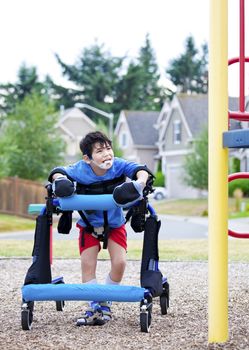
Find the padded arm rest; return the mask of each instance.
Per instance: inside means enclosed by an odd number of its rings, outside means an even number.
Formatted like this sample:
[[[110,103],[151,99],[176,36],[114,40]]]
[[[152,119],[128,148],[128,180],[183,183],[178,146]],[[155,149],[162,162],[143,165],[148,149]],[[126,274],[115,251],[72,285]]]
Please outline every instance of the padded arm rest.
[[[99,195],[79,195],[75,194],[75,195],[68,197],[58,198],[59,202],[59,206],[61,210],[107,210],[117,208],[117,206],[115,203],[111,194]]]

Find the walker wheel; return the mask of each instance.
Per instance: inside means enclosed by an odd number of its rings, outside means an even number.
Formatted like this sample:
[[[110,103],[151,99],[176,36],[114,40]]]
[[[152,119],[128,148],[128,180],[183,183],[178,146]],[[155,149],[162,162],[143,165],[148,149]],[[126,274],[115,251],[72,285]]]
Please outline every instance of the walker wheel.
[[[146,312],[141,312],[140,315],[140,322],[141,332],[149,333],[151,321],[151,313],[148,311],[144,311]]]
[[[65,307],[65,302],[63,301],[56,301],[56,310],[59,311],[63,311],[64,305]]]
[[[166,315],[167,314],[168,302],[168,297],[164,294],[163,293],[160,297],[160,301],[161,313],[162,315]]]
[[[33,314],[31,310],[27,309],[26,310],[22,310],[21,313],[21,321],[22,329],[25,330],[31,330],[33,318]]]
[[[23,303],[22,307],[21,316],[21,321],[22,329],[25,330],[31,330],[33,319],[34,302],[32,300],[31,302]]]

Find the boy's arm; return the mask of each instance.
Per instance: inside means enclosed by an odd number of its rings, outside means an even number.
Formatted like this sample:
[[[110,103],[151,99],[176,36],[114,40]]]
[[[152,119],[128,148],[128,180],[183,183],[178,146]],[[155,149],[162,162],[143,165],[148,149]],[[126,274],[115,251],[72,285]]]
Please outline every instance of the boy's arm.
[[[54,194],[58,197],[66,197],[70,196],[74,193],[75,189],[74,183],[68,179],[68,178],[65,172],[64,171],[60,173],[61,172],[57,172],[53,171],[49,176],[49,179],[52,183],[52,187]]]
[[[144,186],[145,187],[149,176],[148,172],[144,170],[141,170],[136,173],[137,181],[138,182],[142,185],[142,186],[144,190]]]
[[[140,170],[135,174],[136,180],[132,180],[131,182],[126,182],[118,186],[114,189],[113,196],[115,203],[119,206],[124,207],[128,205],[129,206],[135,203],[143,198],[143,191],[146,185],[149,175],[147,171],[143,170]]]
[[[59,173],[56,173],[52,175],[52,182],[58,178],[61,177],[67,178],[67,176],[63,174]]]

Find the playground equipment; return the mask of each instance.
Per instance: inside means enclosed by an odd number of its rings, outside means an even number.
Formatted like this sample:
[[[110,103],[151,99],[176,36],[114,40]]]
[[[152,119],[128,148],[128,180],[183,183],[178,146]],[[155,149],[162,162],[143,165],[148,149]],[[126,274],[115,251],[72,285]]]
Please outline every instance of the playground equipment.
[[[140,327],[142,332],[149,332],[152,318],[152,314],[153,298],[160,297],[161,314],[165,315],[169,306],[169,285],[166,277],[163,276],[158,267],[159,258],[158,253],[158,235],[160,227],[160,221],[158,221],[155,211],[149,203],[147,196],[149,192],[144,193],[144,198],[134,206],[134,213],[139,208],[144,207],[146,216],[144,231],[144,235],[141,268],[141,287],[124,285],[76,284],[65,284],[63,277],[52,279],[51,271],[52,255],[52,235],[53,213],[59,214],[66,211],[79,210],[107,210],[116,206],[112,196],[108,194],[100,195],[74,195],[70,197],[58,198],[54,198],[51,183],[47,187],[46,205],[30,205],[29,212],[34,213],[40,210],[40,214],[36,220],[36,226],[33,253],[32,251],[33,261],[27,272],[22,290],[21,323],[23,330],[30,330],[33,322],[34,302],[52,300],[56,302],[56,311],[62,311],[66,300],[70,301],[74,300],[97,301],[109,300],[119,302],[140,302]]]
[[[249,121],[249,114],[245,110],[245,63],[249,62],[249,58],[245,56],[245,30],[244,11],[245,7],[244,0],[239,0],[240,12],[240,52],[239,57],[230,59],[227,65],[228,49],[227,51],[228,39],[228,7],[227,0],[210,0],[210,41],[209,98],[209,342],[225,342],[228,338],[228,235],[239,238],[248,238],[249,234],[241,234],[228,230],[228,182],[238,178],[249,178],[249,173],[241,173],[231,174],[228,178],[228,148],[249,148],[249,129],[232,130],[228,130],[229,119],[235,119],[241,121]],[[239,62],[239,111],[228,111],[228,71],[227,66]]]

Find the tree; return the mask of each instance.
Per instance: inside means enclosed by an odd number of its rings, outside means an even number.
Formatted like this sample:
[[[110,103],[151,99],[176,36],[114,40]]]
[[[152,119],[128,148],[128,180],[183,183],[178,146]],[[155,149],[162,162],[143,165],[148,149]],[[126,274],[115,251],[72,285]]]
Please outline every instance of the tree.
[[[186,174],[184,180],[186,183],[188,185],[198,189],[207,190],[208,188],[208,131],[206,127],[201,133],[199,138],[194,141],[193,148],[193,152],[187,155],[185,159],[184,167]]]
[[[123,58],[112,57],[109,51],[105,50],[104,45],[99,45],[97,42],[88,48],[85,48],[80,56],[74,65],[68,65],[62,61],[58,54],[56,57],[63,71],[63,75],[75,84],[76,88],[72,97],[71,106],[76,102],[83,102],[105,111],[108,112],[112,112],[110,104],[106,103],[108,99],[112,101],[115,99],[115,86],[119,80],[119,72],[122,66]],[[96,114],[88,112],[88,114],[95,118]]]
[[[65,77],[75,84],[75,90],[57,86],[52,83],[53,96],[56,96],[57,103],[67,106],[72,105],[77,102],[83,102],[105,111],[114,113],[115,116],[123,109],[148,110],[160,110],[166,96],[163,89],[158,84],[160,76],[154,52],[148,34],[144,44],[139,51],[138,57],[128,63],[127,68],[124,67],[126,57],[112,57],[110,52],[104,49],[104,45],[100,45],[96,43],[88,48],[85,48],[75,64],[71,65],[64,63],[60,57],[56,55],[57,60],[61,67]],[[91,117],[95,119],[100,119],[94,113],[88,112]],[[113,103],[106,103],[110,101]]]
[[[149,35],[147,33],[145,40],[144,46],[141,47],[136,61],[132,60],[129,64],[126,72],[120,80],[117,89],[117,102],[119,105],[119,109],[150,110],[160,110],[166,96],[162,88],[159,87],[159,83],[160,75],[158,66],[156,60],[155,54],[150,41]]]
[[[61,161],[64,149],[64,143],[58,135],[55,125],[57,121],[57,116],[54,112],[53,104],[47,102],[44,96],[33,93],[25,97],[23,101],[17,104],[12,114],[9,115],[2,128],[3,135],[0,141],[0,146],[1,162],[5,165],[1,175],[10,176],[18,176],[22,178],[34,180],[47,178],[49,171],[57,164]]]
[[[171,60],[169,67],[166,71],[174,85],[182,92],[186,93],[190,92],[203,93],[207,93],[208,83],[208,76],[207,63],[208,49],[207,44],[203,44],[201,50],[201,55],[199,55],[199,51],[195,46],[194,38],[190,36],[186,38],[185,48],[185,52],[175,59]]]
[[[46,90],[47,88],[47,94],[51,99],[54,103],[56,111],[57,110],[59,110],[61,105],[63,105],[65,109],[66,108],[72,108],[75,102],[76,98],[76,97],[79,93],[80,92],[76,89],[66,87],[55,84],[51,77],[47,76],[45,80]]]
[[[139,87],[139,93],[140,101],[143,106],[143,110],[160,110],[163,101],[160,101],[160,94],[161,92],[158,83],[160,76],[159,70],[154,51],[151,45],[150,39],[147,33],[145,41],[145,45],[141,47],[139,54],[138,60],[142,75],[141,80]]]
[[[19,103],[24,100],[25,97],[31,93],[34,92],[41,94],[45,94],[46,91],[44,83],[40,82],[38,76],[37,72],[36,67],[32,66],[33,67],[28,67],[24,62],[20,67],[18,71],[18,78],[16,83],[0,84],[0,96],[1,102],[0,107],[0,111],[4,115],[13,112],[14,109],[17,103]]]

